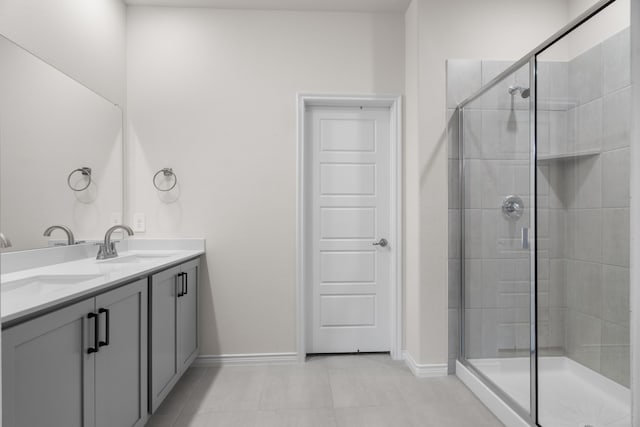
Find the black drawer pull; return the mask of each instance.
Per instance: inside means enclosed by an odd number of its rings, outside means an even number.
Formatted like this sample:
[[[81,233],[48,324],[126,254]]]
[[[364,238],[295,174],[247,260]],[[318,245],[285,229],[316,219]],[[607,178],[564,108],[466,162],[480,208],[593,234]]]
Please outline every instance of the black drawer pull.
[[[184,291],[183,295],[189,294],[188,293],[188,273],[184,272],[186,273],[183,273],[184,277],[184,283],[185,283],[184,287]]]
[[[110,338],[110,310],[108,309],[101,308],[98,310],[98,314],[105,313],[106,317],[105,331],[106,337],[105,341],[99,341],[99,347],[106,346],[110,345],[109,344]]]
[[[99,337],[98,339],[99,331],[99,315],[95,313],[90,313],[87,315],[88,319],[92,319],[95,318],[94,323],[94,347],[89,347],[87,351],[88,355],[89,354],[95,353],[99,351]]]
[[[177,297],[181,297],[184,296],[184,283],[183,274],[185,273],[178,273],[176,277],[180,278],[180,291],[177,293]]]

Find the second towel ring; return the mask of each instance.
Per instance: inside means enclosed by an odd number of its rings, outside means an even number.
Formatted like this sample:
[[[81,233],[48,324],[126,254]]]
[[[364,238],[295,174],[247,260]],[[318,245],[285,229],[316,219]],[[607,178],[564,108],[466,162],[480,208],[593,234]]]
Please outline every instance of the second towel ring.
[[[91,185],[92,179],[92,172],[90,167],[83,167],[75,169],[68,176],[67,182],[70,189],[77,192],[83,191],[87,189]],[[75,187],[71,184],[71,178],[77,171],[86,177],[87,183],[84,187],[79,188]]]
[[[168,192],[166,191],[171,191],[176,186],[178,181],[176,176],[172,169],[173,168],[163,168],[157,172],[156,173],[153,178],[153,184],[155,188],[159,191]],[[173,179],[173,183],[169,188],[165,189],[160,188],[156,183],[156,179],[161,172],[163,174],[165,178],[171,177],[172,175]]]

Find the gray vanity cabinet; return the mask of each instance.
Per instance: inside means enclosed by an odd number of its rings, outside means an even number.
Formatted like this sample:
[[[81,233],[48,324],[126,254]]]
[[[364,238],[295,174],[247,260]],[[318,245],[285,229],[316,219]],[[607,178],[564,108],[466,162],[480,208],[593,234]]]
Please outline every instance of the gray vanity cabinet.
[[[197,321],[198,313],[198,288],[199,258],[153,275],[150,282],[150,384],[150,410],[153,414],[178,380],[197,356],[199,350]]]
[[[143,279],[14,326],[2,331],[2,420],[5,427],[28,427],[39,426],[62,427],[125,427],[142,426],[146,422],[147,338],[147,280]],[[98,325],[96,338],[96,320]]]

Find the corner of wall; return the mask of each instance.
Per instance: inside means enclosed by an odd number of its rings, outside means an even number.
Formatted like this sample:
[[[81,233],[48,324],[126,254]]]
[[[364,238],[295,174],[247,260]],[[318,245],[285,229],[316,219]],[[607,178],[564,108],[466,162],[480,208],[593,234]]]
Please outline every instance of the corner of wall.
[[[418,77],[419,73],[418,60],[418,0],[412,0],[405,14],[405,64],[404,151],[404,210],[405,258],[404,273],[405,327],[404,348],[409,353],[419,358],[420,350],[419,258],[419,213],[418,166],[417,162],[418,144]]]
[[[404,355],[404,359],[406,364],[414,375],[419,378],[425,378],[440,377],[448,375],[448,366],[446,363],[430,364],[422,364],[417,362],[413,357],[410,352],[406,351]]]

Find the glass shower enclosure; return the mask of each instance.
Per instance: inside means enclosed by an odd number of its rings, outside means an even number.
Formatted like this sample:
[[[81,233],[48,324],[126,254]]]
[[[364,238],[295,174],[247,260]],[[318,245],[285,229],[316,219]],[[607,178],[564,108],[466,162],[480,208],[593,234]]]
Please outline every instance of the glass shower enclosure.
[[[534,253],[536,244],[534,215],[535,203],[535,180],[531,175],[534,153],[531,142],[532,122],[531,96],[535,89],[530,83],[532,66],[526,63],[481,95],[468,103],[460,111],[461,132],[462,192],[462,256],[464,297],[462,351],[467,363],[497,384],[511,392],[503,397],[525,414],[529,412],[536,394],[531,391],[532,381],[530,359],[534,361],[536,348],[532,341],[532,326],[535,322],[536,312],[531,310],[535,280]],[[484,62],[485,69],[493,64]],[[507,383],[516,382],[510,389]]]
[[[628,5],[621,1],[601,1],[562,31],[521,60],[506,68],[504,62],[482,61],[482,75],[497,75],[457,107],[459,137],[461,306],[459,361],[531,425],[550,427],[603,426],[631,426],[630,395],[629,223],[630,141],[630,63]]]

